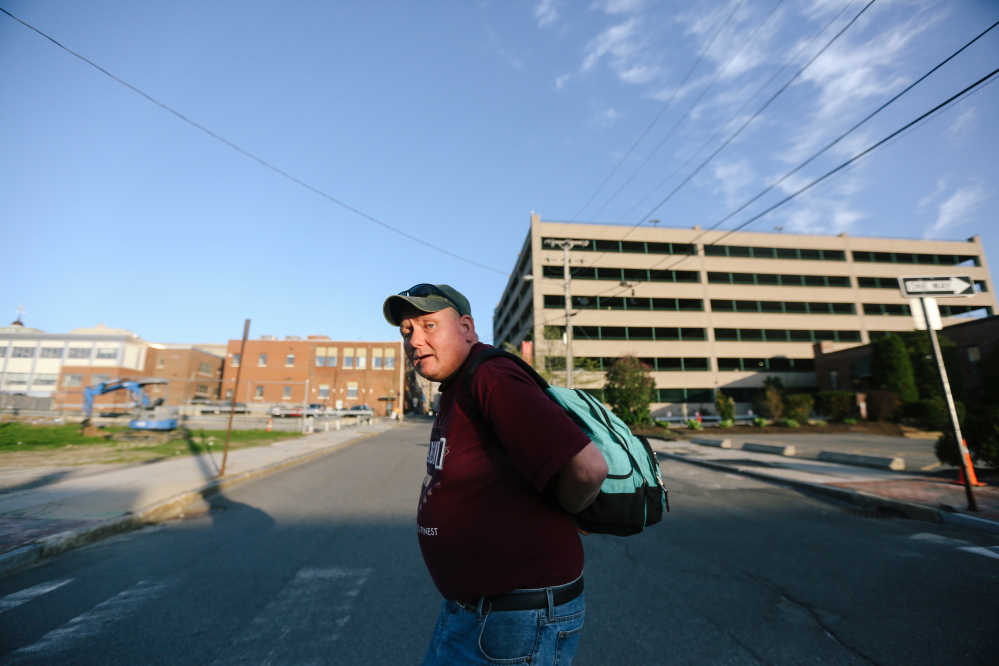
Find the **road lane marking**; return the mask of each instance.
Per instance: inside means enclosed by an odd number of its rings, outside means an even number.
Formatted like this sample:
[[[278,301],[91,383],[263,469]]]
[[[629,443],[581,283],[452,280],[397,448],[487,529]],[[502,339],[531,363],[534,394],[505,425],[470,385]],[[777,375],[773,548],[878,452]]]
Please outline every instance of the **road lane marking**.
[[[910,536],[911,539],[916,540],[925,541],[945,546],[958,547],[968,545],[968,541],[961,540],[930,533],[920,533]]]
[[[351,618],[351,610],[362,588],[371,574],[371,569],[331,568],[302,568],[243,629],[233,642],[226,657],[213,663],[220,664],[264,663],[269,664],[323,664],[329,659],[329,651]]]
[[[15,661],[20,657],[50,656],[74,648],[79,640],[98,634],[120,620],[134,613],[137,608],[156,595],[165,585],[141,581],[132,587],[102,602],[90,610],[74,618],[60,627],[49,632],[34,644],[19,649],[10,655]]]
[[[995,547],[962,547],[960,550],[985,556],[999,559],[999,546]]]
[[[52,581],[34,586],[6,596],[0,599],[0,613],[7,611],[31,600],[37,597],[52,591],[72,581],[74,579],[65,579],[67,580]]]

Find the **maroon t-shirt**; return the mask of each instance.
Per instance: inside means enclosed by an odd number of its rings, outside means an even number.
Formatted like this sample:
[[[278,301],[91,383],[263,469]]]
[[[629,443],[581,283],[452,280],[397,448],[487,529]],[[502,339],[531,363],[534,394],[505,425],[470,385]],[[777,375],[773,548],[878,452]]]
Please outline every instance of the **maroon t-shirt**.
[[[467,395],[462,385],[465,365],[441,387],[440,409],[433,428],[427,466],[417,517],[419,541],[425,563],[438,589],[445,598],[467,603],[479,598],[518,589],[556,586],[571,582],[583,572],[583,550],[577,531],[551,494],[543,493],[551,477],[590,441],[557,404],[548,399],[527,373],[510,360],[496,357],[481,364],[473,376],[472,395],[481,416],[473,419],[468,413]],[[469,358],[490,346],[479,343],[472,348]]]

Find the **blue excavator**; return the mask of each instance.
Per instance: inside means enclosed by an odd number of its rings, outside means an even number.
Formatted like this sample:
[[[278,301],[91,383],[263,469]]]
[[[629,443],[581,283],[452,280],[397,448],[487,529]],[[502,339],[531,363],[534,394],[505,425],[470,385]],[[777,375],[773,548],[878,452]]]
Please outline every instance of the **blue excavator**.
[[[96,434],[96,429],[91,423],[94,400],[97,396],[124,389],[129,392],[135,405],[129,425],[131,433],[121,433],[114,439],[143,440],[158,440],[167,441],[163,436],[169,437],[169,432],[178,429],[178,408],[163,406],[162,398],[151,400],[142,387],[154,384],[166,384],[168,380],[151,378],[138,380],[126,379],[118,379],[96,384],[85,388],[83,399],[83,420],[81,427],[82,434]]]

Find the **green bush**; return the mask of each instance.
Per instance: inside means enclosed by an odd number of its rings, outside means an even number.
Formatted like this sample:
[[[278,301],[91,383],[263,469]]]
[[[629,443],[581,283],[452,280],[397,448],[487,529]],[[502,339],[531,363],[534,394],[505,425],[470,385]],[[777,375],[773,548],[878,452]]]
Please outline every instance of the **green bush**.
[[[834,421],[841,421],[855,411],[856,398],[854,393],[850,391],[827,391],[815,393],[815,407],[816,411]]]
[[[843,424],[848,425],[856,425],[859,421],[855,418],[849,417],[842,420]]]
[[[872,386],[878,391],[884,391],[891,392],[900,402],[908,402],[918,399],[919,395],[916,386],[916,381],[909,352],[901,336],[893,334],[874,341],[871,345],[871,378]]]
[[[796,428],[800,427],[800,423],[797,420],[789,418],[784,418],[786,419],[781,419],[778,423],[781,427],[792,428]]]
[[[893,392],[885,390],[876,390],[868,392],[866,400],[868,419],[881,422],[890,420],[898,411],[902,404],[898,397]]]
[[[734,423],[733,419],[722,418],[719,422],[719,428],[727,429],[733,427]]]
[[[655,383],[650,374],[650,369],[633,356],[625,356],[616,361],[607,372],[604,390],[604,397],[614,413],[628,425],[647,424],[651,422],[650,404],[654,397]]]
[[[702,423],[696,419],[689,419],[686,423],[686,427],[695,430],[701,430],[703,427]]]
[[[908,403],[902,406],[901,412],[906,418],[911,420],[922,429],[933,431],[942,431],[951,426],[950,416],[943,397],[932,397]],[[962,402],[955,402],[955,406],[958,416],[959,422],[963,422],[968,412]]]
[[[975,464],[999,470],[999,407],[985,406],[969,414],[962,425],[962,433]],[[947,429],[937,441],[935,448],[936,456],[941,462],[959,467],[959,455],[952,431]]]
[[[735,411],[736,407],[734,399],[719,392],[719,393],[716,399],[716,405],[719,417],[723,420],[734,421],[735,417]]]
[[[809,421],[809,425],[811,425],[817,427],[823,427],[827,426],[827,422],[823,420],[815,420],[813,421]]]
[[[765,427],[767,424],[767,420],[761,417],[757,417],[753,419],[752,424],[756,427]]]
[[[800,422],[807,422],[814,403],[813,395],[805,394],[788,394],[783,396],[784,410],[784,415],[786,419],[794,420]]]

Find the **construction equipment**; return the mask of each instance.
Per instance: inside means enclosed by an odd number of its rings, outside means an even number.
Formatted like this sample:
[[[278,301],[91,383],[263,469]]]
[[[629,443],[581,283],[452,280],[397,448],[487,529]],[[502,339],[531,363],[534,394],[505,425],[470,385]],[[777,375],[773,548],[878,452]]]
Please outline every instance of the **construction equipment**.
[[[83,413],[84,419],[81,425],[81,433],[87,435],[97,435],[101,434],[97,428],[91,424],[94,400],[97,396],[120,390],[126,390],[131,394],[134,406],[129,424],[130,431],[115,434],[112,438],[116,440],[155,443],[165,442],[172,438],[170,433],[178,428],[178,408],[163,406],[162,398],[151,401],[142,387],[155,384],[166,384],[168,380],[151,378],[139,380],[118,379],[100,383],[84,388]]]

